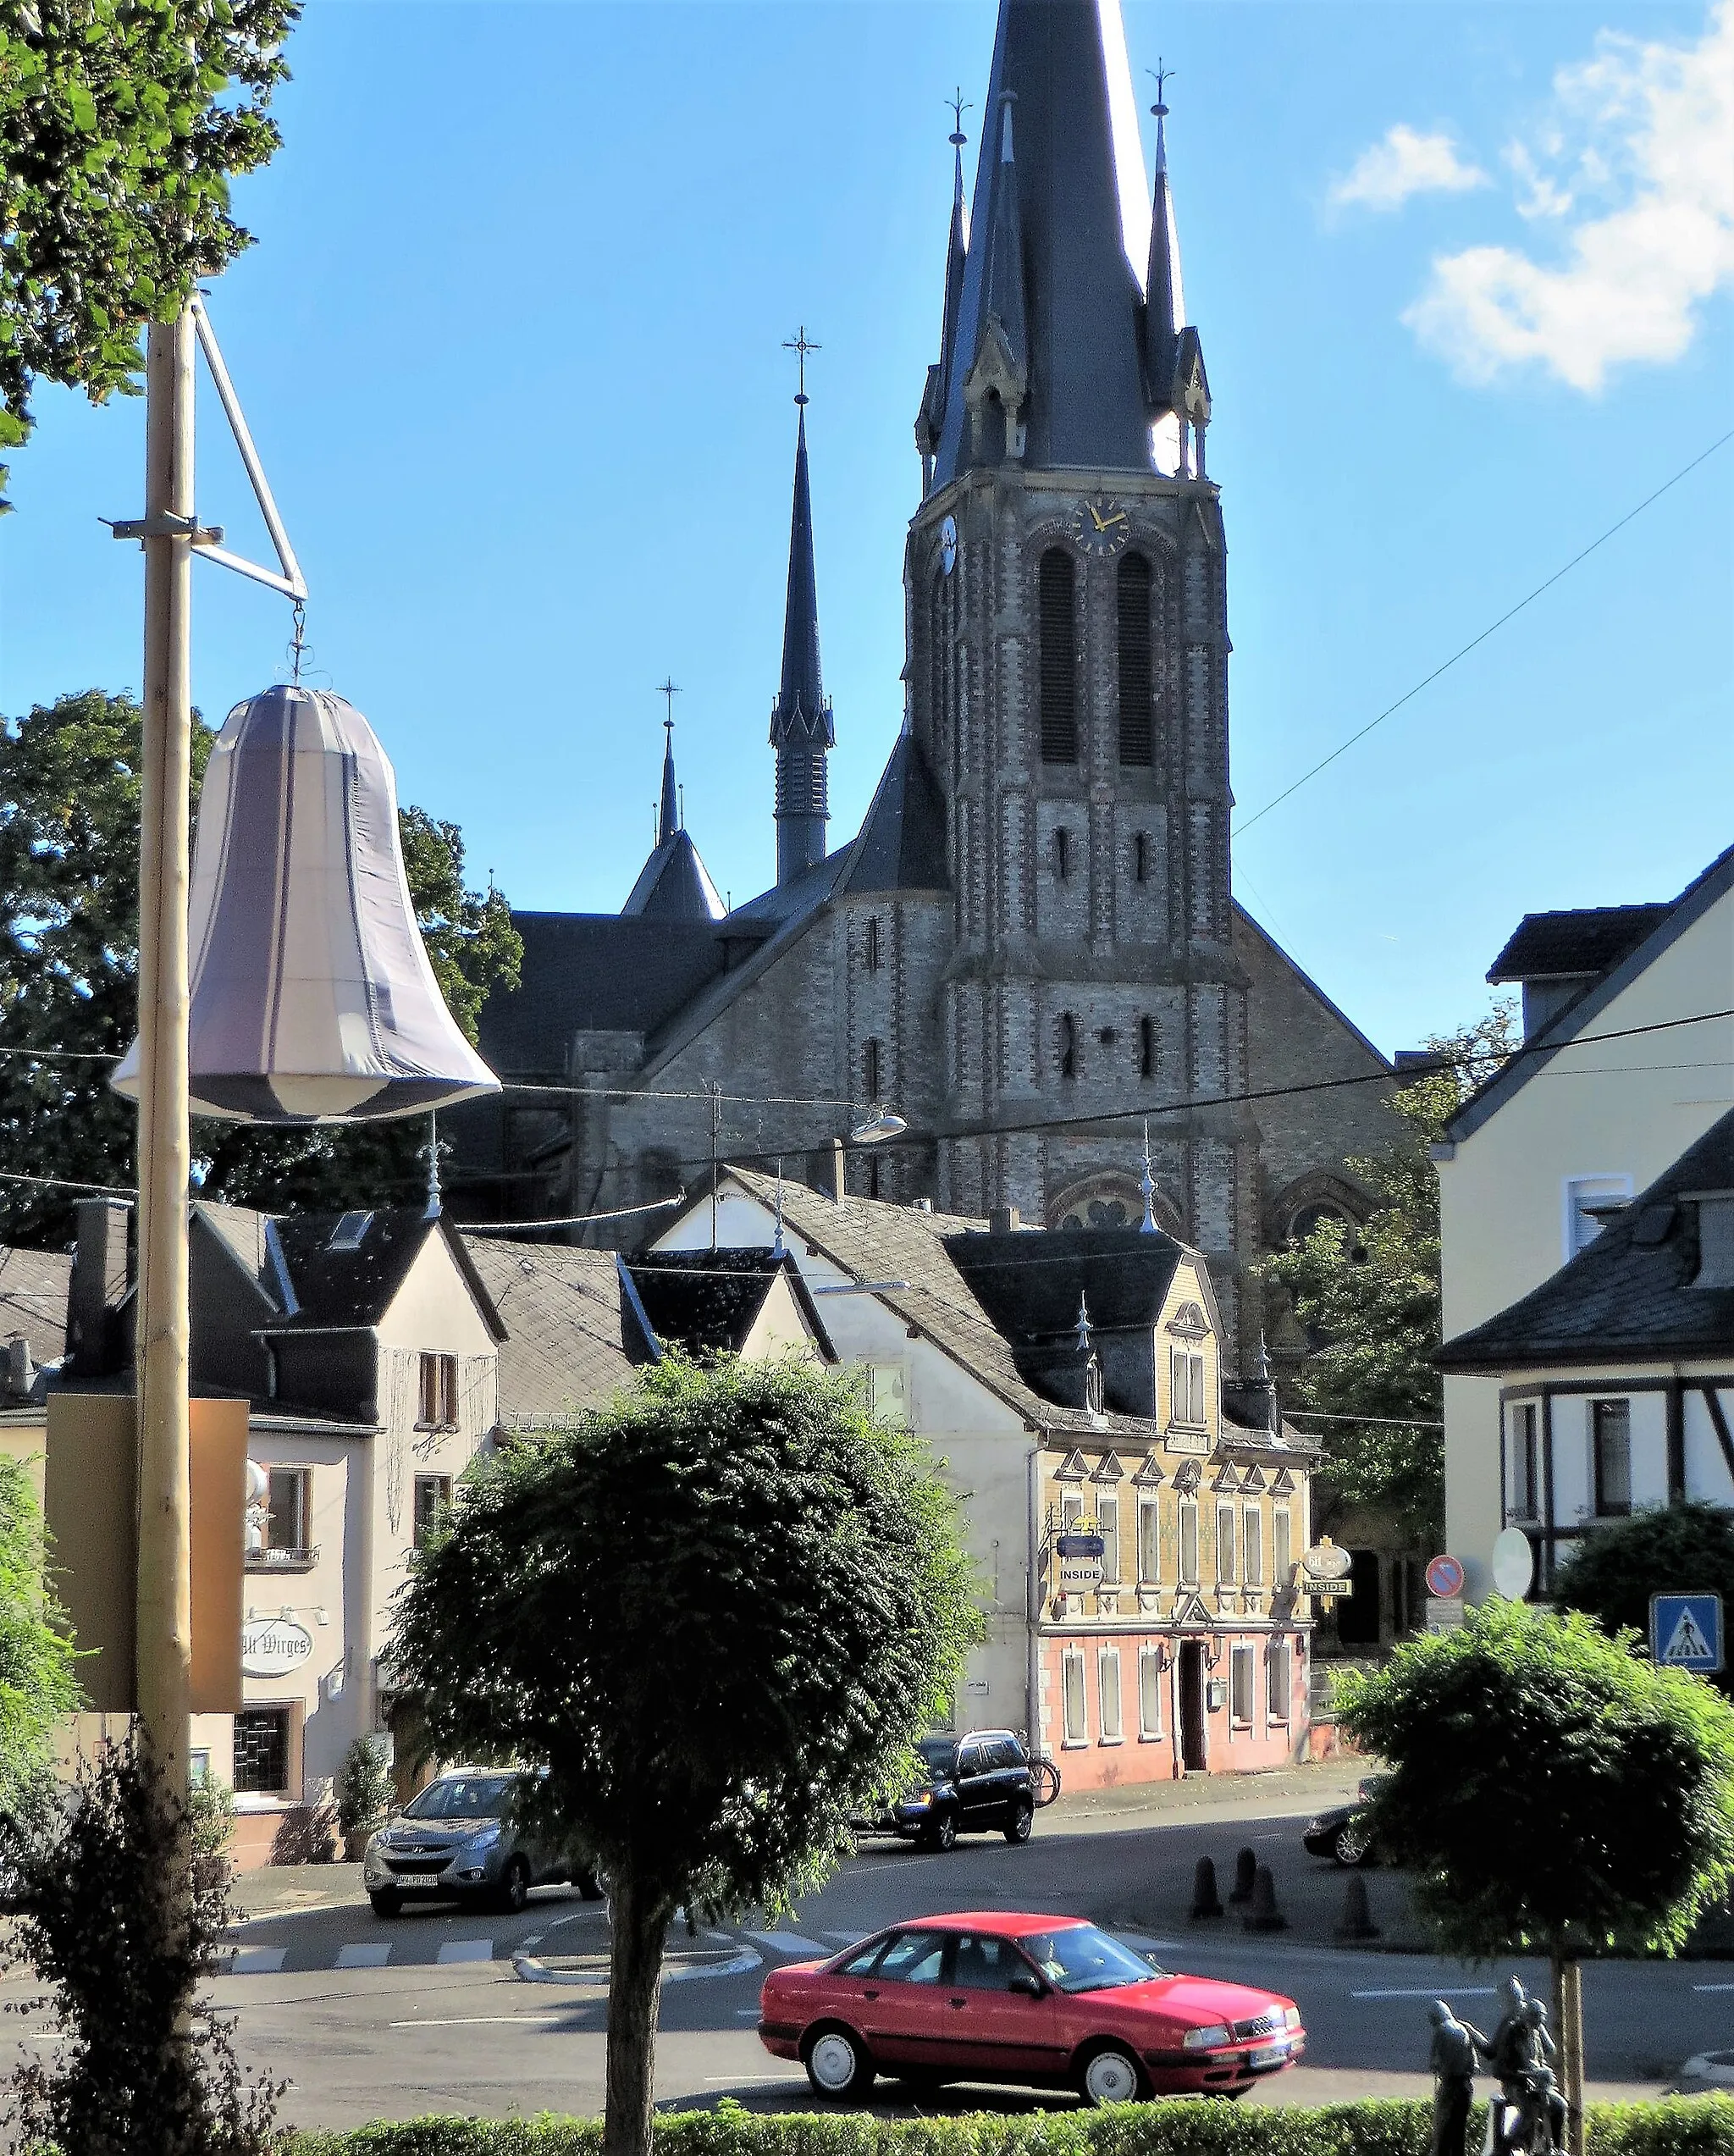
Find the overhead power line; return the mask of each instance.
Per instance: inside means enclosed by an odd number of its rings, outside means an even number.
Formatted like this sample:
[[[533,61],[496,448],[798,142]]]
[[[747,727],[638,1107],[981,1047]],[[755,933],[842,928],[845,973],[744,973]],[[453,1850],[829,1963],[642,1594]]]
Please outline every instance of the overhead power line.
[[[1257,810],[1232,826],[1234,837],[1244,834],[1538,600],[1733,438],[1732,428],[1707,447],[1532,591]]]

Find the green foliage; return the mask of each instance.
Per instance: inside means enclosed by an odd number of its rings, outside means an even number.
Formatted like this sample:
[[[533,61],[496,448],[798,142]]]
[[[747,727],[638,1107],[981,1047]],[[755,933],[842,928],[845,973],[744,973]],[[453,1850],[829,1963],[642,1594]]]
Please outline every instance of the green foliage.
[[[874,1425],[848,1382],[793,1359],[705,1368],[672,1356],[570,1432],[533,1439],[465,1478],[447,1529],[416,1558],[398,1602],[391,1657],[438,1750],[450,1758],[511,1755],[548,1765],[540,1823],[637,1883],[648,1901],[718,1916],[753,1904],[773,1910],[815,1883],[849,1844],[848,1818],[903,1776],[913,1737],[942,1714],[979,1626],[953,1503],[914,1440]]]
[[[390,1808],[394,1785],[383,1739],[365,1735],[354,1740],[346,1750],[335,1780],[334,1790],[340,1831],[345,1835],[357,1833],[378,1823]]]
[[[65,1618],[44,1586],[45,1529],[30,1478],[23,1464],[0,1455],[0,1810],[10,1809],[24,1799],[52,1766],[56,1721],[78,1706],[80,1694],[74,1673],[74,1656]]]
[[[1433,2107],[1423,2101],[1372,2101],[1313,2109],[1218,2105],[1176,2099],[1105,2110],[1014,2115],[991,2113],[901,2121],[859,2112],[813,2115],[753,2113],[727,2102],[713,2112],[662,2113],[655,2125],[659,2156],[1426,2156]],[[496,2121],[449,2117],[290,2137],[284,2156],[598,2156],[602,2134],[599,2121],[544,2116]],[[1708,2097],[1587,2107],[1587,2156],[1734,2156],[1734,2098]],[[1472,2109],[1468,2146],[1478,2148],[1485,2132],[1485,2106]]]
[[[1527,1949],[1564,1960],[1600,1952],[1677,1951],[1697,1919],[1734,1882],[1734,1711],[1704,1681],[1636,1658],[1629,1634],[1610,1640],[1588,1617],[1491,1599],[1460,1629],[1401,1645],[1386,1667],[1345,1678],[1336,1694],[1339,1722],[1390,1768],[1371,1806],[1374,1834],[1413,1870],[1413,1901],[1445,1950],[1478,1960]]]
[[[1734,1614],[1734,1517],[1723,1508],[1701,1501],[1687,1501],[1661,1509],[1645,1510],[1626,1520],[1598,1523],[1594,1532],[1579,1542],[1557,1574],[1552,1596],[1557,1604],[1585,1611],[1610,1633],[1631,1628],[1648,1639],[1651,1595],[1669,1592],[1715,1592],[1723,1597],[1725,1610]],[[1724,1691],[1734,1685],[1734,1673],[1726,1672],[1714,1682]]]
[[[1443,1383],[1431,1360],[1440,1343],[1440,1241],[1438,1180],[1428,1151],[1472,1090],[1495,1071],[1515,1047],[1512,1005],[1503,1002],[1476,1025],[1425,1044],[1440,1066],[1395,1089],[1391,1103],[1407,1126],[1401,1142],[1378,1158],[1352,1159],[1346,1164],[1377,1196],[1376,1208],[1358,1233],[1326,1219],[1302,1241],[1265,1261],[1262,1278],[1284,1290],[1314,1345],[1295,1380],[1291,1403],[1297,1411],[1379,1418],[1371,1423],[1328,1424],[1323,1479],[1340,1501],[1391,1508],[1420,1542],[1437,1538],[1443,1527],[1444,1471],[1442,1434],[1421,1425],[1442,1419]]]
[[[174,318],[199,276],[218,273],[251,240],[229,215],[229,179],[263,166],[279,145],[279,131],[264,113],[273,87],[287,74],[279,47],[300,13],[295,0],[0,0],[0,447],[18,445],[28,434],[32,378],[84,389],[93,402],[136,390],[141,325]]]
[[[136,1007],[141,711],[133,699],[91,690],[63,698],[0,728],[0,1046],[117,1058],[131,1041]],[[416,1154],[427,1126],[414,1118],[389,1124],[279,1131],[201,1120],[194,1141],[205,1148],[205,1195],[268,1208],[329,1208],[412,1200],[426,1186]],[[0,1167],[123,1189],[132,1182],[135,1109],[110,1090],[103,1060],[43,1060],[0,1055]],[[461,832],[411,806],[399,819],[411,896],[440,987],[472,1040],[480,1006],[493,987],[516,987],[522,949],[503,894],[465,890]],[[73,1193],[27,1186],[0,1185],[0,1241],[51,1247],[69,1240]],[[214,736],[201,724],[193,730],[193,783],[198,788]]]
[[[190,2016],[196,1991],[212,1974],[223,1932],[236,1914],[227,1896],[227,1866],[209,1860],[208,1833],[166,1793],[155,1772],[129,1744],[81,1761],[67,1801],[46,1804],[0,1834],[0,1855],[18,1878],[16,1933],[6,1943],[10,1960],[47,1987],[45,1999],[17,2001],[18,2012],[46,2007],[63,2041],[14,2069],[11,2085],[18,2150],[54,2148],[92,2156],[265,2156],[274,2138],[271,2117],[279,2087],[244,2080],[235,2057],[228,2022],[216,2015]]]

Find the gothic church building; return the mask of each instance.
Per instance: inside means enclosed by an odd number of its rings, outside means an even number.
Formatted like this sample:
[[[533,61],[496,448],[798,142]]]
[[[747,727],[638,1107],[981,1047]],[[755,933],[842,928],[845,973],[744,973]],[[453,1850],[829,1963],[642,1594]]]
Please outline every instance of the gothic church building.
[[[973,197],[958,144],[938,362],[929,369],[915,427],[923,488],[905,546],[904,721],[860,832],[831,844],[825,775],[836,726],[822,684],[804,410],[799,418],[782,675],[772,711],[777,882],[759,898],[726,912],[678,815],[670,744],[659,842],[619,916],[522,913],[523,986],[484,1008],[482,1046],[502,1079],[572,1088],[461,1110],[454,1208],[477,1219],[559,1218],[623,1209],[702,1181],[711,1152],[784,1168],[816,1185],[978,1218],[1006,1207],[1049,1229],[1141,1218],[1142,1114],[1148,1114],[1157,1222],[1209,1254],[1227,1324],[1251,1358],[1256,1257],[1326,1209],[1359,1218],[1368,1196],[1345,1163],[1392,1141],[1385,1060],[1233,899],[1230,879],[1227,559],[1222,501],[1206,462],[1212,403],[1199,331],[1186,320],[1160,108],[1153,191],[1146,180],[1119,0],[1002,0]],[[889,1145],[848,1147],[848,1133],[885,1103],[909,1126]],[[629,1244],[649,1228],[631,1219],[573,1233]]]

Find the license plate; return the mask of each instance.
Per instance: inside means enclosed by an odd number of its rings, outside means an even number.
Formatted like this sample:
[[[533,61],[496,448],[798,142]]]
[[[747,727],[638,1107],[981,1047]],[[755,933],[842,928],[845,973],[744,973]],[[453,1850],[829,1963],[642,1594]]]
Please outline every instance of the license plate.
[[[1287,2040],[1255,2048],[1248,2056],[1246,2062],[1249,2067],[1255,2069],[1276,2065],[1287,2060],[1290,2047]]]
[[[398,1890],[405,1892],[430,1892],[436,1889],[438,1883],[437,1877],[434,1875],[400,1875],[395,1882]]]

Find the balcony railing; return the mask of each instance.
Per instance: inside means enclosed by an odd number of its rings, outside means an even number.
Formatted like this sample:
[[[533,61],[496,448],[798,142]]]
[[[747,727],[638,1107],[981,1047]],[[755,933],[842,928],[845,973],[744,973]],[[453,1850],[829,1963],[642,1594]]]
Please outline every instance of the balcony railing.
[[[308,1547],[272,1547],[246,1552],[245,1568],[249,1571],[305,1571],[312,1569],[318,1562],[320,1554],[319,1545]]]

